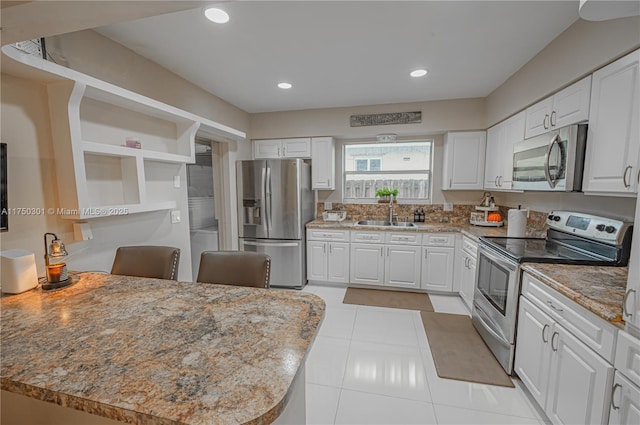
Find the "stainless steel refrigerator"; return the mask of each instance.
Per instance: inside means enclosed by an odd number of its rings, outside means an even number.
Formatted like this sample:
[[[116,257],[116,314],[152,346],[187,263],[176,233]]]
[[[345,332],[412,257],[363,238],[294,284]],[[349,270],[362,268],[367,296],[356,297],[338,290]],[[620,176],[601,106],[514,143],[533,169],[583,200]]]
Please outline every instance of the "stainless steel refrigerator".
[[[239,244],[240,250],[264,253],[271,257],[271,285],[301,289],[306,281],[305,224],[314,218],[311,184],[310,166],[299,159],[269,159],[261,160],[238,161],[236,165],[238,197],[238,208]]]

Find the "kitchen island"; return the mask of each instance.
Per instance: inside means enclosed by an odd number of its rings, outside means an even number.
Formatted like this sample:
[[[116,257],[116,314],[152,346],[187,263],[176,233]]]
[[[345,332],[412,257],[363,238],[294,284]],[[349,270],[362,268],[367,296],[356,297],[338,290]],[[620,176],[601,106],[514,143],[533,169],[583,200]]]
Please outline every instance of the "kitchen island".
[[[0,373],[3,395],[19,395],[123,422],[153,424],[264,424],[274,422],[295,400],[304,415],[304,362],[324,313],[325,304],[318,296],[300,292],[193,283],[89,273],[81,273],[76,284],[61,290],[45,292],[38,288],[21,294],[1,298],[1,331],[2,355]],[[12,406],[5,404],[3,396],[3,417]]]

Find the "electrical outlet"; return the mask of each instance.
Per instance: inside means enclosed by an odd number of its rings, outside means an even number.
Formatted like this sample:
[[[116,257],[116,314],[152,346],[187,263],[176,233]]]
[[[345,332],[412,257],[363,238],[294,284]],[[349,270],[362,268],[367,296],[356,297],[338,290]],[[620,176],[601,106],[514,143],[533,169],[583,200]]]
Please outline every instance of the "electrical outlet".
[[[174,177],[174,188],[180,188],[181,184],[180,177],[181,176],[177,175],[175,176]]]
[[[324,202],[324,210],[327,211],[333,210],[332,209],[332,202]]]
[[[181,219],[180,210],[173,210],[175,211],[171,211],[171,223],[173,224],[180,223],[181,221]]]
[[[453,209],[453,203],[449,202],[445,202],[443,205],[443,210],[446,211],[452,211]]]

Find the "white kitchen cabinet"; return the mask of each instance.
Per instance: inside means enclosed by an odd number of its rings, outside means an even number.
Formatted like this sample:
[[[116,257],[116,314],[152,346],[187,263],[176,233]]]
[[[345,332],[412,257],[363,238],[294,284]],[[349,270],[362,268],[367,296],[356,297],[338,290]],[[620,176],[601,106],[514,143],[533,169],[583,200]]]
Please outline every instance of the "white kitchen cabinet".
[[[477,254],[477,243],[466,237],[463,237],[462,242],[462,249],[458,252],[460,253],[456,258],[456,271],[455,276],[459,283],[459,293],[470,312],[472,308],[475,286],[475,281]]]
[[[350,254],[351,261],[350,270],[350,283],[357,283],[371,285],[383,285],[384,281],[384,267],[385,263],[383,255],[384,251],[384,245],[380,245],[363,243],[351,243]]]
[[[349,231],[329,230],[307,229],[307,280],[312,281],[319,281],[339,283],[349,283],[350,247],[348,242],[349,238]]]
[[[291,138],[289,139],[276,139],[254,140],[254,159],[294,158],[311,158],[311,138]]]
[[[629,263],[627,286],[623,306],[623,318],[626,322],[628,326],[633,326],[640,334],[640,196],[636,201],[636,206],[632,245]]]
[[[312,190],[335,190],[335,141],[333,137],[313,137],[311,141],[312,180]]]
[[[609,415],[609,425],[635,425],[640,424],[640,387],[635,385],[621,373],[616,371],[614,379],[614,383]]]
[[[423,247],[422,267],[421,278],[421,288],[423,289],[447,292],[453,291],[453,274],[454,248],[442,247]]]
[[[351,251],[350,282],[371,285],[379,285],[408,288],[420,288],[421,246],[421,234],[412,232],[351,231]]]
[[[484,174],[484,189],[507,190],[511,189],[512,184],[513,166],[513,145],[518,142],[524,140],[525,118],[525,112],[523,111],[514,116],[498,124],[487,131],[485,171]]]
[[[583,189],[584,193],[603,194],[613,194],[633,196],[638,192],[638,181],[640,177],[640,105],[640,49],[608,65],[593,73],[593,80],[588,133],[587,140]]]
[[[326,252],[326,242],[318,241],[307,241],[307,281],[327,281],[327,266],[328,260]]]
[[[549,340],[555,326],[551,318],[544,313],[525,298],[521,296],[518,314],[518,324],[514,371],[515,371],[536,401],[541,407],[545,406],[549,378],[548,373],[550,365]]]
[[[424,234],[422,238],[422,250],[421,283],[420,287],[423,289],[433,290],[443,292],[454,292],[453,284],[455,249],[455,234],[439,234]]]
[[[421,256],[421,246],[390,245],[385,246],[386,253],[384,270],[385,276],[384,281],[385,285],[415,289],[420,288]]]
[[[561,326],[557,325],[551,334],[549,342],[551,360],[548,396],[545,412],[553,424],[590,424],[594,423],[607,424],[612,383],[614,371],[613,366],[602,358]]]
[[[614,365],[616,369],[610,406],[610,413],[609,424],[614,425],[635,425],[640,424],[640,340],[629,333],[624,331],[619,331],[616,348]]]
[[[443,165],[443,177],[442,190],[479,190],[484,188],[484,175],[486,140],[486,132],[481,131],[479,132],[450,132],[445,134],[444,143],[445,147]]]
[[[589,118],[589,112],[591,89],[591,76],[588,76],[566,88],[543,100],[533,105],[526,109],[526,115],[525,138],[533,137],[544,133],[548,131],[561,128],[568,125],[588,120]]]
[[[615,331],[610,324],[590,313],[593,317],[587,317],[581,308],[537,280],[525,272],[523,276],[523,286],[520,300],[514,369],[534,398],[554,424],[594,423],[603,424],[607,422],[613,377],[612,353]]]

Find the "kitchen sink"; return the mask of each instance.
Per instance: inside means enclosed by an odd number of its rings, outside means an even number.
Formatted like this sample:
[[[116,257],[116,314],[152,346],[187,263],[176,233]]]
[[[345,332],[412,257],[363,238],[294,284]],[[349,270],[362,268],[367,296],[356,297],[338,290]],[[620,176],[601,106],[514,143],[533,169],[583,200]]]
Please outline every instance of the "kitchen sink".
[[[356,222],[356,226],[369,226],[400,227],[418,227],[414,223],[408,222],[396,222],[392,223],[388,221],[374,220],[363,220]]]
[[[367,226],[392,226],[391,222],[387,221],[375,220],[363,220],[356,222],[356,225]]]
[[[395,222],[391,224],[395,227],[400,227],[411,228],[416,227],[418,226],[414,223],[410,222]]]

